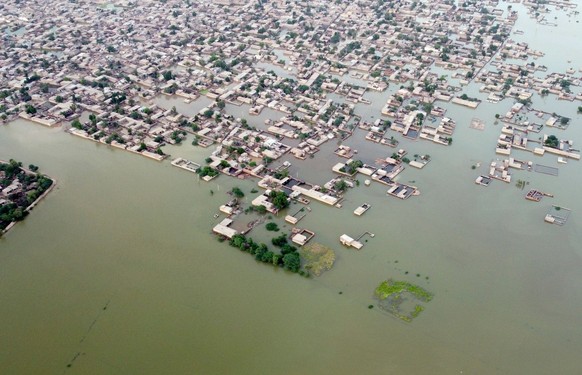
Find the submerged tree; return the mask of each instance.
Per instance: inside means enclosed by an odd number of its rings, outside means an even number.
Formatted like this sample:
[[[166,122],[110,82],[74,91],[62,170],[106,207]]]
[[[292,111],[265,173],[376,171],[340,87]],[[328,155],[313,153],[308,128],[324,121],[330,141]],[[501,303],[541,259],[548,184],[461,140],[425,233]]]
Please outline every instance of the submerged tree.
[[[269,195],[274,206],[279,210],[286,208],[289,206],[289,201],[287,196],[284,192],[278,191],[274,191],[273,189]]]

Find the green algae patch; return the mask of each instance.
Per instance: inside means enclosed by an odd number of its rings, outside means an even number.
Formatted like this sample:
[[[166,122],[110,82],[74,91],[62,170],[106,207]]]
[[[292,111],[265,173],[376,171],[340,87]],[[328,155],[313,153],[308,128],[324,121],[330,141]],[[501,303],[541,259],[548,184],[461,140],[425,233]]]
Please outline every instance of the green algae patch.
[[[433,294],[421,287],[404,281],[396,281],[389,279],[381,283],[375,290],[375,296],[379,301],[378,306],[383,310],[398,318],[407,322],[411,322],[415,318],[425,309],[421,302],[426,303],[432,300]]]
[[[317,243],[313,243],[302,247],[300,250],[300,254],[305,263],[304,268],[314,275],[319,277],[324,272],[331,269],[335,261],[335,254],[332,249],[323,245]]]

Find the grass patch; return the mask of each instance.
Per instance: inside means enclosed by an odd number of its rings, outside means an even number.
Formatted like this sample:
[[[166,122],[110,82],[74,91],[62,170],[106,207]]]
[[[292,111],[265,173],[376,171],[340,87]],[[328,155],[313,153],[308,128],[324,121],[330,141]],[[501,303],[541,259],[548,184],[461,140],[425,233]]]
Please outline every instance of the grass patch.
[[[403,292],[409,292],[417,298],[425,302],[429,302],[433,298],[433,294],[418,286],[407,282],[401,281],[386,280],[381,283],[376,289],[375,293],[378,298],[382,300],[388,298],[390,295],[399,294]]]
[[[314,276],[320,276],[323,272],[331,269],[335,261],[335,254],[332,249],[317,243],[312,243],[301,248],[300,254],[305,263],[304,268],[310,271]]]
[[[375,296],[379,301],[379,307],[383,310],[400,319],[407,322],[411,322],[415,318],[426,308],[417,302],[428,302],[433,299],[433,294],[421,287],[407,282],[402,281],[386,280],[381,283],[375,290]]]

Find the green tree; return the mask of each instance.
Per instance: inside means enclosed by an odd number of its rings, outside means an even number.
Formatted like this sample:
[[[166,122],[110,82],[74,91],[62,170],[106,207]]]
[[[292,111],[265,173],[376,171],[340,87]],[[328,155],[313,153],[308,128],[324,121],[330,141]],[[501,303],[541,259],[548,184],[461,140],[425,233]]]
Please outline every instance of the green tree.
[[[37,112],[36,108],[32,105],[30,104],[26,104],[25,109],[26,113],[29,114],[35,114]]]
[[[274,222],[270,222],[268,223],[267,223],[265,227],[266,227],[267,231],[279,231],[279,229],[278,225]]]
[[[279,236],[272,239],[272,244],[276,246],[281,247],[287,244],[287,237],[284,233]]]
[[[340,36],[339,32],[335,32],[331,38],[330,39],[330,43],[335,44],[339,43],[340,40]]]
[[[271,199],[273,205],[279,210],[286,209],[289,205],[289,201],[286,194],[284,192],[278,191],[274,191],[274,190],[268,195]]]
[[[211,167],[207,166],[204,166],[198,170],[199,175],[202,177],[208,176],[213,177],[219,174],[219,172]]]
[[[284,255],[288,254],[289,253],[296,252],[297,250],[297,248],[291,245],[286,242],[286,237],[283,236],[285,235],[281,235],[281,236],[277,238],[281,239],[285,239],[285,241],[283,245],[279,247],[281,247],[281,254]]]
[[[162,72],[163,79],[166,81],[172,80],[174,77],[171,71],[169,70]]]
[[[348,185],[344,180],[340,179],[334,183],[334,189],[337,191],[342,192],[348,189]]]
[[[240,198],[244,197],[244,192],[238,187],[233,187],[231,191],[234,196],[238,198]]]
[[[283,262],[284,268],[289,270],[292,272],[296,273],[299,271],[301,264],[300,256],[297,252],[294,252],[286,254],[283,257]]]
[[[544,142],[544,145],[550,147],[554,148],[558,148],[559,146],[559,139],[554,135],[549,135]]]
[[[265,214],[267,211],[266,206],[262,205],[258,205],[260,206],[253,206],[255,211],[260,214]]]
[[[75,120],[71,123],[71,125],[72,127],[78,129],[82,129],[83,127],[82,128],[82,123],[77,119]]]
[[[243,248],[241,247],[246,243],[246,239],[244,235],[240,234],[236,234],[231,238],[230,242],[231,246],[239,248]]]

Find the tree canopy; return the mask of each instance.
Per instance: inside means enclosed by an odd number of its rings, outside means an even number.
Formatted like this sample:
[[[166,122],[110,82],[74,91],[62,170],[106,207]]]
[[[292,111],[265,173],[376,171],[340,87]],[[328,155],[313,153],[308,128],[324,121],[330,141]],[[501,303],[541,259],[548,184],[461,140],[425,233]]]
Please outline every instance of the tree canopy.
[[[269,196],[273,205],[279,210],[286,208],[289,206],[289,201],[287,196],[284,192],[278,191],[274,191],[274,190],[270,192]]]

